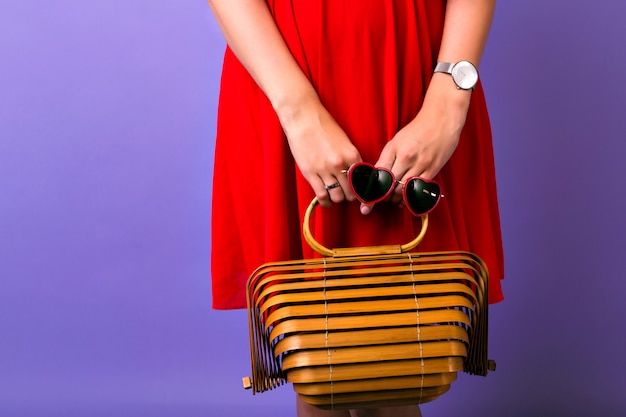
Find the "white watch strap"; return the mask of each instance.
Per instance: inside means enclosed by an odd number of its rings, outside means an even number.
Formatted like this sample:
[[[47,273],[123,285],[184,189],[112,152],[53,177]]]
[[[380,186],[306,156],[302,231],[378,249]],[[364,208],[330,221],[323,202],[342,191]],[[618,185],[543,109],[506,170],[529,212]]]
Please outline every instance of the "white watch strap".
[[[438,62],[435,67],[434,72],[441,72],[451,74],[452,70],[455,65],[455,63],[445,62]]]

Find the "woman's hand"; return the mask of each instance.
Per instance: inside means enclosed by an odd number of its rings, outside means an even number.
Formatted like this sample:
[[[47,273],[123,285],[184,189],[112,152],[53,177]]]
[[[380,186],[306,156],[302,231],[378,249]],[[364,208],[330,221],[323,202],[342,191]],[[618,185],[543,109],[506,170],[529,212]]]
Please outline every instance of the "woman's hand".
[[[333,202],[355,199],[347,180],[347,175],[340,173],[352,164],[361,161],[360,155],[347,136],[321,103],[313,87],[289,51],[269,11],[266,0],[209,0],[212,9],[231,49],[268,98],[277,114],[287,137],[292,153],[301,172],[310,184],[319,200],[321,206],[328,207]],[[338,182],[339,186],[325,189]]]
[[[360,154],[342,129],[324,107],[319,100],[316,95],[311,94],[295,105],[291,105],[287,108],[276,109],[287,138],[294,159],[304,177],[310,184],[316,195],[321,206],[326,207],[330,206],[331,202],[338,203],[344,200],[354,201],[355,197],[348,182],[348,176],[341,172],[355,163],[361,161]]]
[[[451,157],[457,146],[462,129],[464,125],[470,100],[471,92],[457,89],[447,74],[434,74],[422,107],[414,119],[397,133],[392,140],[387,143],[375,165],[388,168],[393,172],[397,180],[403,183],[410,177],[418,176],[428,179],[433,179],[439,172]],[[402,185],[398,184],[391,198],[393,203],[402,203]],[[371,211],[372,205],[361,204],[361,212],[366,215]]]
[[[471,91],[457,90],[448,74],[435,73],[432,77],[421,109],[413,121],[399,131],[383,150],[376,165],[390,168],[398,180],[402,181],[415,175],[430,179],[436,176],[449,159],[456,148],[466,118],[470,100]],[[457,62],[461,60],[468,60],[478,67],[486,43],[494,12],[496,0],[447,0],[446,5],[446,13],[443,34],[437,62]],[[390,200],[397,203],[402,201],[402,187],[398,185]],[[362,214],[370,213],[372,205],[361,205]]]

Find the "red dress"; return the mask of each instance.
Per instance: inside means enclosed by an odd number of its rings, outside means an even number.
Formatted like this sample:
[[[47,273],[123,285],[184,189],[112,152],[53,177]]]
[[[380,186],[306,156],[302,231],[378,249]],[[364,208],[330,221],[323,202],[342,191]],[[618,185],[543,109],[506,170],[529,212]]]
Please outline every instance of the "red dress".
[[[442,34],[445,5],[444,0],[268,0],[269,7],[293,55],[318,92],[322,102],[351,139],[366,162],[375,163],[385,143],[417,114],[435,65]],[[252,271],[264,262],[313,257],[314,253],[301,238],[302,217],[314,194],[296,167],[277,117],[267,99],[228,48],[224,58],[217,124],[212,209],[212,267],[213,307],[217,309],[245,308],[245,283]],[[503,258],[490,125],[482,89],[479,84],[472,95],[468,117],[456,151],[437,178],[446,195],[429,217],[429,229],[418,249],[422,251],[465,250],[475,252],[487,263],[490,275],[489,302],[502,300],[500,280],[503,276]],[[330,209],[316,209],[311,226],[313,236],[327,248],[405,243],[413,239],[421,226],[421,221],[404,209],[392,204],[377,204],[369,216],[361,216],[358,202],[333,205]]]

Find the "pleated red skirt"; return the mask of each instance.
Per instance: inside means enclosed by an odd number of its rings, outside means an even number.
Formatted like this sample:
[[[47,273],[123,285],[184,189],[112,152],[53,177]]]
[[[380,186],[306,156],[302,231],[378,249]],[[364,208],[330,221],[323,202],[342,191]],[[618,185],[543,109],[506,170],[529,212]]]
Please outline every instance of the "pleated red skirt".
[[[445,0],[269,0],[268,4],[276,22],[295,58],[318,92],[322,102],[349,136],[366,162],[375,163],[385,144],[396,132],[413,119],[419,110],[435,64],[442,35]],[[265,262],[314,257],[314,253],[301,237],[302,215],[315,194],[296,168],[281,127],[270,103],[228,48],[224,58],[218,114],[214,172],[212,216],[212,287],[213,307],[217,309],[244,308],[246,280],[254,269]],[[429,229],[418,249],[422,251],[465,250],[478,254],[489,267],[489,302],[502,301],[503,256],[490,125],[482,87],[478,85],[472,96],[468,117],[456,151],[437,178],[445,192],[445,197],[429,217]],[[421,227],[421,221],[404,209],[392,204],[378,203],[370,215],[361,216],[358,202],[333,205],[331,209],[316,209],[311,226],[313,236],[326,247],[366,246],[405,243],[413,239]]]

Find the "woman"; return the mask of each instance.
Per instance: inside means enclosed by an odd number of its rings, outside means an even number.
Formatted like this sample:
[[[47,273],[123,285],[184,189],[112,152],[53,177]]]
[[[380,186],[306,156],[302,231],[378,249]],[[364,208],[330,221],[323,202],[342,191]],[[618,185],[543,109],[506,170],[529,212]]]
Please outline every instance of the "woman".
[[[218,117],[214,178],[212,276],[214,309],[245,308],[245,281],[252,271],[262,263],[314,256],[310,248],[301,241],[300,229],[303,212],[315,195],[324,209],[316,211],[312,234],[327,247],[379,245],[410,241],[422,225],[402,204],[402,184],[412,176],[438,180],[446,195],[430,216],[429,231],[419,250],[469,250],[484,258],[490,270],[489,302],[501,301],[502,251],[490,127],[481,82],[465,84],[449,69],[478,66],[487,39],[496,0],[208,0],[228,44],[224,60]],[[345,171],[354,164],[363,161],[392,171],[398,183],[389,201],[375,204],[357,204]],[[418,406],[344,411],[324,411],[298,401],[298,416],[419,416]]]

